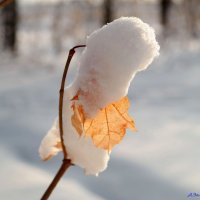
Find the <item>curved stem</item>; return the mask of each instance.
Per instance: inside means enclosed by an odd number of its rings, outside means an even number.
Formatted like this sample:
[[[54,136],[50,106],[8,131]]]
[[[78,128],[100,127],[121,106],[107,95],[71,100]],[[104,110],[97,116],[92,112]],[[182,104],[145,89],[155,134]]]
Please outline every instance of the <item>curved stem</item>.
[[[41,200],[47,200],[56,186],[59,181],[64,174],[67,169],[72,165],[71,160],[67,159],[67,151],[64,144],[63,131],[63,115],[62,117],[63,109],[63,104],[64,92],[65,82],[67,74],[71,60],[75,52],[75,49],[80,47],[84,47],[87,45],[80,45],[73,47],[69,52],[68,57],[64,70],[63,74],[60,88],[59,103],[59,125],[61,142],[63,153],[64,158],[61,166],[53,180],[42,197]]]
[[[85,47],[85,45],[78,45],[80,46],[76,46],[72,48],[69,52],[68,58],[67,60],[63,74],[62,80],[61,83],[60,91],[59,104],[59,123],[60,135],[62,148],[64,156],[64,159],[67,159],[67,152],[64,144],[63,131],[63,115],[62,117],[63,109],[63,102],[64,92],[65,82],[67,74],[71,60],[75,52],[75,50],[76,48]]]

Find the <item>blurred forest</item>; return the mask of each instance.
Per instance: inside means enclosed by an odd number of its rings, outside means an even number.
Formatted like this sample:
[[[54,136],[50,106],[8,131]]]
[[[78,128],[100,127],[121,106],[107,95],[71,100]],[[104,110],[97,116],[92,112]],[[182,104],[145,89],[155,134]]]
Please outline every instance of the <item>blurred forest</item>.
[[[160,39],[164,39],[172,37],[191,37],[198,38],[200,35],[200,0],[156,0],[152,1],[144,0],[80,0],[35,1],[28,1],[12,0],[9,4],[3,7],[0,14],[0,48],[4,51],[9,51],[15,54],[24,42],[28,42],[31,46],[40,45],[41,44],[35,44],[34,40],[43,40],[40,36],[40,32],[47,31],[46,36],[51,44],[53,52],[58,53],[66,49],[67,43],[71,43],[74,39],[79,43],[83,42],[86,36],[95,29],[121,16],[136,16],[151,24],[159,35]],[[25,34],[26,31],[29,34]]]

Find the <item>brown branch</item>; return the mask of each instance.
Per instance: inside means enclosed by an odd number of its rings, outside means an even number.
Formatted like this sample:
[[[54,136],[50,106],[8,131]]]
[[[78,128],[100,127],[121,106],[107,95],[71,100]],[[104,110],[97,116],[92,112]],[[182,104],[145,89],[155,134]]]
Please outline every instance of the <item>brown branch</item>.
[[[6,6],[12,2],[14,0],[3,0],[1,1],[0,2],[0,8],[2,8]]]
[[[80,46],[76,46],[69,51],[68,59],[67,60],[64,70],[61,83],[59,101],[59,124],[61,143],[63,152],[63,156],[64,156],[63,162],[59,170],[51,183],[45,192],[41,199],[42,200],[48,200],[49,197],[59,181],[64,174],[67,169],[72,165],[71,160],[67,159],[67,152],[64,144],[63,131],[63,115],[62,117],[63,109],[63,102],[64,92],[65,82],[67,74],[71,60],[75,52],[75,49],[80,47],[84,47],[87,45],[78,45]]]
[[[68,59],[67,60],[63,74],[62,80],[61,83],[60,91],[59,104],[59,121],[60,135],[62,148],[64,156],[64,159],[67,159],[67,152],[64,144],[63,131],[63,115],[62,117],[63,109],[63,102],[64,92],[65,82],[67,74],[69,67],[69,65],[73,56],[75,52],[75,49],[81,47],[85,47],[85,45],[78,45],[80,46],[76,46],[69,51]]]
[[[53,180],[44,194],[41,199],[42,200],[47,200],[56,186],[59,181],[64,174],[67,169],[72,165],[70,160],[66,159],[64,159],[62,164],[59,170]]]

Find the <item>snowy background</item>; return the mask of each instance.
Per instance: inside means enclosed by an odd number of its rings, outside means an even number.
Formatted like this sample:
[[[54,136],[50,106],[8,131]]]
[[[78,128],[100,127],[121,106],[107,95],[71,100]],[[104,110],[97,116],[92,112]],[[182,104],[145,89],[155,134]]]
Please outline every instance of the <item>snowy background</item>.
[[[80,168],[74,166],[67,172],[50,199],[91,200],[184,200],[190,192],[200,193],[200,150],[199,146],[200,136],[200,80],[200,41],[198,37],[194,38],[190,36],[184,20],[184,16],[178,4],[173,7],[171,15],[173,19],[167,39],[163,37],[158,15],[158,5],[154,2],[141,2],[136,4],[125,1],[118,1],[115,6],[116,17],[125,16],[138,16],[155,28],[158,40],[161,46],[161,56],[154,61],[147,71],[141,73],[136,76],[129,92],[129,97],[132,103],[131,114],[135,119],[138,131],[135,135],[129,131],[121,144],[114,148],[108,168],[99,177],[85,176]],[[20,13],[20,21],[18,33],[18,52],[15,57],[5,52],[0,52],[0,156],[1,163],[0,168],[0,199],[5,200],[34,200],[39,199],[49,184],[60,165],[62,159],[61,155],[47,162],[42,162],[38,155],[38,150],[41,140],[48,130],[57,114],[59,85],[68,50],[78,44],[84,44],[86,36],[101,25],[100,19],[101,15],[99,8],[102,1],[72,1],[61,5],[54,3],[29,3],[21,0],[19,5]],[[78,52],[73,60],[68,78],[68,83],[73,79],[80,56]],[[54,23],[55,12],[61,13],[59,23]]]

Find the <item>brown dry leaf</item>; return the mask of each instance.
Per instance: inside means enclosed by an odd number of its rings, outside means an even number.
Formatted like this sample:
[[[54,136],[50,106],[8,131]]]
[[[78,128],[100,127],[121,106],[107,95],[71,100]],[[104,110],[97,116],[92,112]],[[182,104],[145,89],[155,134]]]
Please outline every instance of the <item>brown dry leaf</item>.
[[[83,126],[85,119],[84,114],[83,107],[79,105],[78,107],[75,103],[76,102],[74,102],[71,107],[72,107],[72,108],[74,112],[74,113],[71,118],[71,120],[72,124],[80,136],[82,134],[83,130]]]
[[[87,118],[84,112],[83,106],[76,103],[76,101],[73,101],[72,108],[74,112],[71,119],[72,120],[72,124],[77,131],[79,135],[85,134],[85,136],[90,136],[97,147],[110,151],[113,147],[114,145],[119,144],[125,134],[126,128],[129,128],[136,132],[135,124],[131,117],[129,116],[128,111],[129,105],[130,105],[128,97],[125,97],[118,101],[110,104],[104,108],[100,110],[94,118]],[[78,101],[78,98],[74,99]]]

